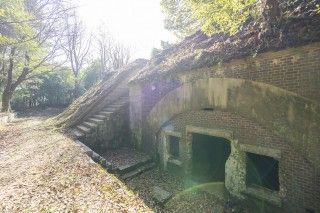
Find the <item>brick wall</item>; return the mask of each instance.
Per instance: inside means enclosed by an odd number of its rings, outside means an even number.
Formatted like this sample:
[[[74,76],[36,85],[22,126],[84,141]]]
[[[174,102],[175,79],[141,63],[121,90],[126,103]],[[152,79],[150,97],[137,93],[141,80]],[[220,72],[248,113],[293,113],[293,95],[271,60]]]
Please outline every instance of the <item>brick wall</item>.
[[[141,108],[137,110],[141,112],[141,138],[137,140],[147,141],[144,130],[148,128],[145,124],[145,119],[148,115],[155,104],[170,91],[178,87],[185,82],[196,80],[202,78],[216,77],[233,78],[238,78],[261,82],[273,85],[298,94],[315,101],[320,102],[320,43],[316,43],[295,48],[291,48],[275,52],[270,52],[259,54],[255,57],[249,57],[242,59],[236,59],[229,62],[221,63],[213,67],[196,70],[187,71],[176,74],[172,73],[164,75],[162,79],[156,79],[158,81],[141,83],[139,86],[141,89]],[[147,147],[149,144],[145,144]]]
[[[209,77],[217,77],[240,78],[261,82],[273,85],[298,94],[302,96],[320,102],[320,43],[297,48],[293,48],[276,52],[270,52],[259,55],[254,58],[250,57],[245,59],[235,60],[228,63],[224,63],[214,69],[209,70]]]
[[[310,45],[273,52],[271,51],[263,54],[259,54],[255,57],[249,57],[242,59],[233,60],[229,62],[221,63],[213,67],[196,70],[187,71],[176,74],[173,73],[165,75],[162,80],[158,80],[154,82],[149,82],[139,85],[142,89],[142,117],[145,118],[149,113],[155,104],[165,95],[170,91],[178,87],[184,82],[196,80],[202,78],[216,77],[221,78],[237,78],[250,80],[270,84],[295,93],[309,99],[320,102],[320,43],[315,43]]]
[[[229,112],[221,111],[192,111],[179,115],[165,125],[170,127],[171,131],[180,132],[182,136],[181,141],[181,152],[183,152],[186,140],[186,135],[185,133],[187,124],[188,125],[207,128],[214,128],[230,130],[234,132],[234,138],[238,140],[240,144],[246,144],[275,149],[274,148],[281,150],[281,159],[279,162],[279,170],[280,192],[284,202],[283,206],[286,212],[304,212],[306,207],[315,210],[320,209],[320,187],[320,176],[316,174],[313,167],[284,140],[258,124],[238,115]]]

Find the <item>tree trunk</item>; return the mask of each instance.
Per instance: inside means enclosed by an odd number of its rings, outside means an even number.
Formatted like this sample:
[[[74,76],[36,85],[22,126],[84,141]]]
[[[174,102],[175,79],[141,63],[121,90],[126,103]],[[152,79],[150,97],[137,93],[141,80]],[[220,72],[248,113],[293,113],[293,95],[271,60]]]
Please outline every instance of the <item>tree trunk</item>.
[[[80,95],[80,83],[78,79],[78,77],[76,77],[74,89],[74,99],[78,98]]]
[[[2,95],[2,105],[1,112],[8,112],[12,109],[10,107],[10,103],[12,96],[12,92],[10,91],[4,91]]]
[[[8,112],[11,110],[10,107],[10,103],[13,93],[12,87],[13,79],[13,72],[14,60],[13,58],[15,54],[16,47],[12,47],[10,53],[9,66],[7,72],[7,74],[6,85],[2,95],[2,105],[1,112]]]

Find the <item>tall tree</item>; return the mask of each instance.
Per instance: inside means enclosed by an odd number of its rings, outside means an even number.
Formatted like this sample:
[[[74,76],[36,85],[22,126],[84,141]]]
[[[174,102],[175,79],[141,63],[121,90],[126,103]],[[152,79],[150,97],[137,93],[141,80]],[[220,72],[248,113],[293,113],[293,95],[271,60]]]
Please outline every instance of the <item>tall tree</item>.
[[[194,17],[191,9],[186,0],[161,0],[161,6],[162,10],[166,15],[164,22],[165,26],[165,28],[171,31],[180,39],[184,38],[184,37],[193,33],[200,29],[200,22]]]
[[[245,0],[241,1],[237,0],[217,0],[213,1],[191,0],[187,0],[188,7],[190,7],[195,18],[201,22],[201,27],[203,31],[210,35],[214,33],[221,32],[228,32],[232,34],[236,33],[240,25],[251,15],[256,17],[257,11],[257,7],[253,7],[257,2],[257,0]]]
[[[250,17],[255,19],[260,18],[264,19],[265,22],[271,23],[271,25],[276,26],[281,16],[280,5],[279,0],[200,0],[162,0],[161,4],[166,15],[166,28],[179,35],[185,35],[193,32],[201,28],[206,34],[211,35],[214,33],[223,32],[234,34],[238,31],[239,27]]]
[[[74,11],[72,14],[68,14],[65,18],[65,24],[66,42],[64,46],[64,50],[69,61],[70,61],[70,65],[74,75],[75,80],[74,89],[74,97],[77,98],[80,94],[80,73],[87,59],[90,47],[91,42],[91,38],[86,38],[86,34],[85,29],[82,22],[78,18]]]
[[[43,72],[54,68],[51,62],[57,55],[59,36],[59,25],[60,15],[66,11],[62,4],[62,0],[52,0],[54,1],[42,0],[35,1],[29,0],[13,0],[1,2],[0,19],[1,25],[4,30],[0,37],[0,47],[2,55],[1,59],[1,73],[4,85],[5,85],[2,94],[2,106],[1,111],[6,112],[10,110],[10,102],[14,92],[21,83],[28,79],[38,76]]]

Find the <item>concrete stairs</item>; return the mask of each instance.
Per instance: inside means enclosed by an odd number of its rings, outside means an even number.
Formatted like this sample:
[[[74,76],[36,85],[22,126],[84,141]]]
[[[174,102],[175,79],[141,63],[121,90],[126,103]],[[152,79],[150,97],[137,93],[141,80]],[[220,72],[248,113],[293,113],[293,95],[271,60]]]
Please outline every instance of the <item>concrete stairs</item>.
[[[155,167],[155,163],[153,162],[151,158],[149,158],[143,161],[137,162],[133,164],[122,166],[117,168],[116,172],[120,177],[121,179],[126,180],[127,180],[134,177],[138,175]]]
[[[77,139],[80,139],[93,132],[99,125],[103,123],[110,118],[110,116],[119,110],[123,107],[129,102],[129,96],[125,96],[118,99],[118,100],[113,103],[108,105],[100,111],[79,124],[71,131],[73,136]]]

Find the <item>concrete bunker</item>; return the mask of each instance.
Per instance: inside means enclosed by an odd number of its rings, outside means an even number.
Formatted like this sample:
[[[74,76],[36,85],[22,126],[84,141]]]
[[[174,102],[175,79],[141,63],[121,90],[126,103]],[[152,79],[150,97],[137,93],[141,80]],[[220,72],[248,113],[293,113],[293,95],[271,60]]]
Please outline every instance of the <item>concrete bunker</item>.
[[[310,149],[312,153],[316,134],[315,129],[308,126],[310,144],[300,149],[302,142],[298,143],[296,138],[292,138],[300,133],[299,121],[305,119],[304,113],[310,115],[310,122],[317,122],[317,104],[294,94],[271,85],[239,79],[224,79],[210,78],[208,79],[200,79],[193,82],[186,82],[163,97],[151,110],[146,123],[151,131],[145,134],[146,138],[158,145],[157,154],[165,169],[169,170],[173,167],[187,178],[192,177],[193,163],[193,139],[195,134],[207,135],[224,138],[230,141],[231,152],[225,163],[224,179],[220,177],[217,181],[224,182],[224,186],[231,195],[240,199],[249,198],[257,199],[277,207],[290,206],[286,199],[294,200],[290,194],[293,190],[289,186],[293,181],[286,178],[286,171],[290,170],[288,156],[281,158],[281,152],[287,152],[290,145],[290,153],[298,156],[303,155],[306,160],[305,164],[317,161],[311,153],[304,155],[305,151]],[[170,133],[179,137],[179,155],[175,158],[169,147]],[[262,172],[268,163],[274,165],[269,168],[274,168],[267,178]],[[255,171],[249,163],[249,158],[254,159],[255,166],[260,168],[260,172]],[[270,133],[279,143],[273,142],[271,137],[266,137]],[[291,119],[291,108],[294,108],[294,119]],[[215,182],[214,178],[205,180]],[[309,106],[314,110],[308,112]],[[257,176],[252,178],[251,173]],[[257,129],[259,134],[255,135]],[[265,159],[267,163],[262,163]]]
[[[192,168],[191,175],[193,180],[200,183],[213,182],[225,182],[225,165],[228,158],[231,152],[230,141],[224,138],[209,135],[194,133],[192,136]]]
[[[258,124],[263,126],[278,136],[283,138],[298,152],[302,155],[319,171],[320,159],[318,154],[319,148],[317,145],[318,133],[317,124],[319,121],[319,104],[282,89],[268,84],[240,79],[222,78],[211,78],[207,79],[200,79],[193,82],[188,82],[173,90],[164,96],[152,109],[147,118],[147,124],[153,133],[157,133],[165,123],[176,115],[193,110],[209,109],[229,111],[237,114],[243,117],[250,119]],[[306,125],[301,125],[301,121],[304,121]],[[308,137],[303,133],[308,131]],[[151,136],[148,140],[154,140]],[[146,135],[151,135],[149,131]]]

